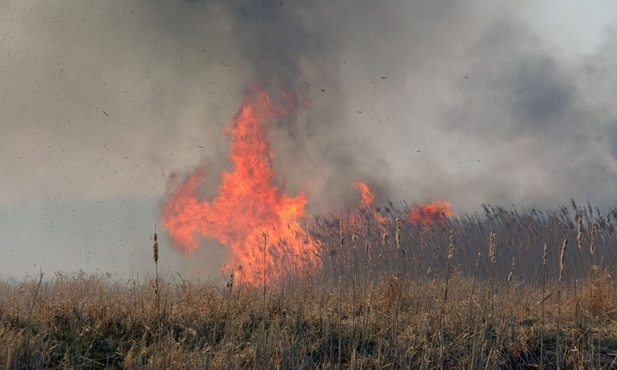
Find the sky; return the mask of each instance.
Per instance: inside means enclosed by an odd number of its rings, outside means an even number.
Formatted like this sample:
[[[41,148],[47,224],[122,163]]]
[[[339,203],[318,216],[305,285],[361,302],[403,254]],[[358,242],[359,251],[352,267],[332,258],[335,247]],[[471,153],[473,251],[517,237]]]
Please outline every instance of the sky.
[[[170,192],[170,174],[182,176],[202,164],[208,171],[207,191],[215,192],[221,170],[229,168],[224,126],[229,124],[249,86],[257,80],[274,92],[286,89],[305,102],[296,113],[273,124],[269,131],[278,186],[292,197],[305,190],[310,214],[329,213],[360,202],[351,184],[363,180],[376,192],[376,205],[390,200],[418,204],[447,198],[456,213],[475,212],[482,203],[548,208],[569,204],[570,198],[602,207],[616,204],[617,156],[617,71],[617,5],[609,1],[558,1],[497,3],[493,1],[396,1],[375,3],[367,0],[326,1],[206,0],[79,1],[0,0],[0,251],[0,277],[19,277],[27,274],[82,271],[109,273],[122,278],[145,277],[153,272],[151,238],[157,224],[161,239],[161,268],[167,273],[216,278],[228,256],[222,246],[207,242],[196,255],[182,256],[170,249],[160,228],[160,207]]]

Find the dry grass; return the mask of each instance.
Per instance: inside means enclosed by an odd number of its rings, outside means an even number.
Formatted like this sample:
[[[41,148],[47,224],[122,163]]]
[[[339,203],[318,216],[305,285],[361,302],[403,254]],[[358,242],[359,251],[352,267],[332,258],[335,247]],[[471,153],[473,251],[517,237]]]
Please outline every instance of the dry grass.
[[[348,218],[318,219],[310,232],[324,247],[322,271],[256,287],[231,276],[225,284],[187,280],[177,276],[158,276],[158,265],[152,266],[157,275],[149,281],[119,281],[110,275],[58,274],[51,278],[29,277],[18,283],[0,283],[0,369],[99,368],[165,369],[169,368],[240,369],[513,369],[559,368],[617,369],[617,284],[612,275],[617,253],[616,209],[604,215],[574,206],[574,218],[563,208],[555,212],[540,213],[534,210],[521,212],[486,206],[486,216],[463,215],[431,227],[417,229],[404,222],[404,211],[388,209],[377,217],[379,210],[368,207],[349,213]],[[565,249],[568,240],[579,247]],[[158,250],[154,244],[155,262]]]
[[[512,281],[506,294],[506,284],[496,284],[495,296],[487,300],[486,292],[493,290],[489,281],[477,283],[453,271],[447,281],[442,278],[417,281],[388,276],[366,291],[352,281],[328,284],[309,278],[293,281],[267,290],[263,308],[263,288],[245,285],[225,287],[202,282],[160,280],[161,325],[159,330],[154,281],[143,284],[122,283],[101,275],[58,276],[42,284],[36,295],[38,279],[28,279],[20,284],[0,286],[0,366],[11,369],[33,368],[152,368],[156,358],[156,368],[278,368],[282,369],[319,368],[455,368],[462,369],[533,368],[540,364],[542,354],[546,368],[554,368],[557,355],[554,349],[560,348],[560,362],[567,368],[614,368],[617,364],[617,289],[607,273],[600,274],[584,292],[592,292],[593,328],[576,320],[576,307],[579,298],[572,289],[562,285],[560,309],[555,294],[544,301],[545,313],[541,310],[542,288]],[[555,282],[545,287],[549,294],[559,288]],[[593,343],[583,340],[593,331]],[[444,295],[445,282],[448,286],[447,301]],[[541,347],[541,332],[546,342]],[[561,332],[556,333],[559,319]]]

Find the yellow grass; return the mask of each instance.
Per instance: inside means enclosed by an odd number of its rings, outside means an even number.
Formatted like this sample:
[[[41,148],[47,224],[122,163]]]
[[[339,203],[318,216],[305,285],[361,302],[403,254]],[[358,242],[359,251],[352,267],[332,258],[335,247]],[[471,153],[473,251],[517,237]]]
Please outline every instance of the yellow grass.
[[[360,280],[353,277],[332,282],[306,277],[268,288],[264,294],[263,288],[239,284],[220,285],[169,277],[160,279],[161,324],[159,329],[154,280],[143,283],[116,280],[110,276],[80,274],[69,276],[59,274],[38,286],[39,278],[29,278],[18,284],[0,283],[0,368],[14,369],[31,368],[206,368],[217,369],[240,368],[306,369],[446,368],[465,369],[538,368],[541,354],[546,368],[555,368],[556,348],[560,348],[560,362],[567,368],[615,368],[617,363],[617,288],[607,272],[597,274],[592,286],[584,286],[580,298],[568,283],[561,286],[561,309],[557,305],[557,281],[547,284],[543,302],[542,287],[516,282],[497,282],[494,297],[486,297],[492,289],[489,281],[474,282],[452,270],[447,281],[442,277],[411,279],[388,275],[364,289]],[[576,320],[576,304],[590,302],[594,320]],[[556,346],[557,320],[560,320],[560,345]],[[543,353],[540,345],[542,329],[544,334]],[[448,286],[448,296],[444,298],[445,282]],[[542,316],[542,301],[545,308],[543,325]],[[586,341],[591,332],[593,341]]]

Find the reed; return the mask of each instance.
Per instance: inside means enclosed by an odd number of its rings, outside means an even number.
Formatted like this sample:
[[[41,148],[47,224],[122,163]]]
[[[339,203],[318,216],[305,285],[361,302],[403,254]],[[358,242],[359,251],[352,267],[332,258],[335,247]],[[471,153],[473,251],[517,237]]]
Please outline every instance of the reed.
[[[153,369],[156,369],[157,361],[157,356],[158,348],[162,342],[162,331],[161,318],[160,295],[159,275],[158,266],[159,257],[158,238],[155,225],[155,232],[153,235],[153,258],[155,265],[155,287],[154,287],[156,303],[157,333],[157,341],[153,348],[153,358],[152,365]]]
[[[541,306],[541,310],[540,329],[541,333],[540,342],[540,362],[539,366],[541,370],[544,369],[544,351],[545,329],[545,301],[549,298],[546,294],[546,273],[547,251],[547,245],[545,241],[543,248],[542,263],[542,294],[540,302]]]
[[[154,277],[122,279],[104,274],[62,274],[24,279],[16,282],[0,282],[0,366],[10,369],[33,368],[194,368],[367,369],[374,368],[425,369],[454,368],[465,369],[568,368],[611,369],[617,364],[617,287],[612,246],[617,239],[614,227],[617,213],[586,218],[584,209],[578,210],[576,219],[564,211],[539,215],[488,207],[487,215],[463,215],[443,223],[413,228],[404,218],[404,213],[393,209],[384,227],[366,212],[352,224],[342,219],[320,229],[325,248],[337,247],[345,258],[334,271],[327,265],[331,258],[324,253],[322,271],[299,275],[280,282],[270,280],[264,267],[264,283],[250,284],[230,270],[222,283],[167,275],[158,267],[158,239],[153,244],[155,268]],[[586,309],[584,362],[574,350],[579,333],[572,329],[581,317],[576,305]],[[567,242],[578,237],[578,220],[582,214],[583,250],[566,251]],[[413,263],[412,274],[404,270],[404,249]],[[587,269],[589,279],[576,274]],[[392,230],[392,240],[382,236]]]
[[[556,357],[556,368],[559,369],[561,368],[561,345],[560,341],[561,337],[561,322],[562,302],[561,298],[562,288],[562,278],[565,260],[565,253],[568,241],[568,239],[564,239],[561,250],[559,262],[559,275],[557,285],[557,308],[556,331],[555,351]],[[576,296],[575,299],[576,302]]]
[[[531,297],[542,296],[542,286],[512,284],[509,295],[505,284],[496,288],[496,315],[492,329],[488,330],[482,325],[468,325],[470,297],[478,299],[473,279],[452,271],[448,282],[449,292],[444,306],[444,277],[429,279],[422,284],[405,284],[400,286],[399,333],[392,341],[393,311],[396,299],[389,280],[374,284],[373,303],[366,308],[370,313],[361,343],[355,339],[354,313],[363,309],[352,289],[345,289],[348,281],[343,277],[335,284],[295,281],[268,289],[264,316],[261,287],[231,283],[226,286],[204,282],[175,283],[162,276],[160,295],[174,309],[161,311],[162,321],[169,329],[160,331],[164,345],[157,346],[156,367],[207,367],[215,369],[257,367],[274,368],[374,368],[379,365],[394,368],[503,368],[538,367],[542,357],[555,359],[558,355],[561,368],[575,365],[574,353],[563,349],[574,340],[566,336],[543,338],[540,332],[542,309]],[[26,281],[15,289],[1,283],[0,363],[8,364],[10,369],[28,367],[55,368],[81,361],[81,367],[151,368],[155,362],[152,354],[158,342],[157,316],[148,282],[138,283],[134,293],[132,284],[102,276],[84,276],[50,279],[47,293],[39,296],[27,323],[27,310],[32,301],[32,295],[23,295],[19,291],[35,291],[38,281]],[[588,363],[590,368],[610,368],[617,335],[617,312],[610,313],[610,307],[617,307],[617,295],[604,293],[602,321],[594,319],[594,362]],[[574,322],[574,293],[562,284],[560,305],[546,305],[545,330],[549,333],[559,333]],[[482,322],[485,303],[471,303],[471,323]],[[613,293],[615,289],[606,272],[594,285]],[[22,340],[28,324],[33,330],[29,341]],[[483,291],[491,284],[487,281],[476,281]],[[506,339],[491,348],[494,336]],[[473,341],[477,341],[475,352],[470,350]],[[135,293],[139,304],[133,304]],[[264,334],[271,339],[262,342]],[[438,349],[431,357],[431,348]],[[546,368],[556,366],[545,362]]]

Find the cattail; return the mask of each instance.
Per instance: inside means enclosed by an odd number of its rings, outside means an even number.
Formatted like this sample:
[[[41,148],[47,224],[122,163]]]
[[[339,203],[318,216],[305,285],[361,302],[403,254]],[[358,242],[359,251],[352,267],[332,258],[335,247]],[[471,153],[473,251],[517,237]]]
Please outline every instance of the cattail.
[[[582,217],[579,217],[578,220],[578,235],[577,233],[578,247],[581,252],[582,250],[582,240],[583,236],[582,229]]]
[[[547,261],[547,244],[545,241],[543,249],[543,266],[545,266]]]
[[[594,244],[595,238],[595,224],[592,224],[591,230],[590,233],[590,251],[591,255],[593,255],[595,250],[595,242]]]
[[[234,282],[234,272],[232,269],[230,276],[230,280],[226,282],[226,288],[228,288],[230,292],[233,288]]]
[[[401,220],[402,219],[398,218],[396,220],[396,229],[395,240],[397,248],[398,249],[400,249],[401,231]]]
[[[153,236],[153,257],[155,264],[155,269],[156,273],[155,278],[155,293],[156,297],[157,317],[157,323],[158,341],[155,345],[154,356],[153,362],[156,363],[157,348],[160,344],[162,340],[161,323],[160,295],[159,286],[158,261],[158,241],[156,229],[156,224],[155,227],[155,232]]]
[[[512,258],[511,270],[510,271],[507,280],[507,286],[506,295],[509,295],[512,280],[513,276],[513,272],[515,267],[515,263],[516,259],[514,258]]]
[[[262,251],[263,253],[263,267],[262,274],[264,290],[264,296],[266,291],[266,290],[267,268],[267,245],[268,233],[264,231],[262,234],[264,242]]]
[[[489,235],[489,255],[491,263],[495,264],[496,262],[496,233],[495,233],[491,231]]]
[[[488,297],[490,305],[490,317],[493,318],[494,316],[494,307],[495,285],[495,274],[496,252],[496,233],[492,231],[489,234],[489,256],[491,264],[491,274],[490,285],[488,293],[489,297]]]
[[[439,358],[439,362],[442,363],[444,354],[445,338],[444,319],[448,293],[448,288],[450,273],[452,254],[453,256],[453,232],[454,231],[450,230],[448,252],[448,260],[446,266],[445,277],[444,292],[443,303],[440,310],[440,334],[441,342]]]
[[[565,257],[565,253],[568,241],[568,239],[564,239],[561,252],[560,258],[560,262],[559,279],[561,282],[562,273],[564,265]]]
[[[344,244],[344,232],[343,223],[341,219],[340,226],[340,243],[341,251],[342,251]]]
[[[547,242],[545,241],[543,248],[543,255],[542,259],[543,263],[542,276],[542,299],[540,303],[542,304],[541,317],[541,330],[540,351],[540,369],[544,369],[544,325],[545,305],[545,301],[547,298],[545,293],[546,285],[546,274],[547,252]]]
[[[158,262],[158,245],[157,238],[157,234],[155,231],[153,238],[154,241],[153,246],[153,256],[155,264],[159,263]]]
[[[450,230],[450,234],[449,239],[450,240],[448,250],[448,260],[451,260],[453,256],[453,232],[454,231]]]
[[[562,273],[564,265],[565,257],[565,253],[568,241],[568,239],[564,239],[561,252],[560,259],[560,263],[558,284],[557,295],[558,306],[557,317],[557,330],[555,342],[556,364],[556,368],[560,369],[561,365],[560,344],[560,330],[561,308],[561,287]]]

